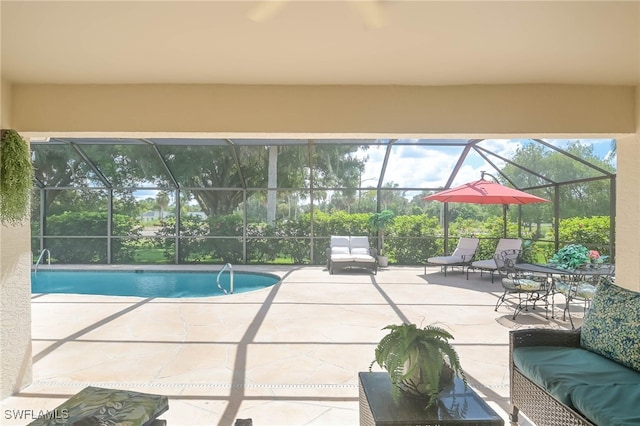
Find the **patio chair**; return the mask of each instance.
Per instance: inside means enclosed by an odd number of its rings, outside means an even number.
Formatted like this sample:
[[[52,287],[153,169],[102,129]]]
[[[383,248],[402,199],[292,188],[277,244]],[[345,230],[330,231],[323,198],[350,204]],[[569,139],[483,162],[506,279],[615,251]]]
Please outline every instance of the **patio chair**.
[[[468,267],[472,262],[479,245],[479,238],[461,237],[456,248],[452,254],[448,256],[437,256],[428,258],[425,267],[425,275],[426,273],[426,265],[433,265],[440,266],[444,272],[444,276],[447,276],[447,267],[462,267],[463,273],[465,267]]]
[[[548,287],[546,277],[520,272],[515,267],[515,263],[520,251],[512,249],[503,251],[499,254],[496,254],[494,260],[497,266],[496,271],[500,277],[502,286],[504,291],[498,300],[494,309],[496,312],[502,304],[509,300],[515,301],[514,313],[512,319],[515,320],[518,314],[523,311],[528,311],[530,304],[534,310],[537,302],[543,301],[545,306],[545,315],[548,315],[548,299],[547,301]]]
[[[374,275],[377,274],[377,262],[375,249],[371,248],[367,236],[332,236],[330,246],[327,250],[327,268],[330,274],[334,274],[338,269],[357,268],[369,269]]]
[[[602,274],[593,273],[588,275],[567,275],[556,279],[554,287],[555,292],[562,294],[565,298],[565,305],[563,313],[563,322],[568,315],[572,329],[575,329],[570,309],[570,303],[575,301],[582,302],[584,315],[590,307],[590,304],[596,292],[597,287],[601,280],[612,280],[616,268],[612,265],[608,265],[602,270]]]
[[[469,270],[474,269],[480,270],[482,276],[483,271],[489,271],[491,275],[491,282],[494,283],[494,274],[497,270],[497,265],[495,260],[496,256],[500,256],[502,252],[509,250],[516,250],[519,256],[522,245],[522,239],[513,239],[501,238],[498,242],[495,252],[491,259],[473,261],[467,269],[467,280],[468,278]]]

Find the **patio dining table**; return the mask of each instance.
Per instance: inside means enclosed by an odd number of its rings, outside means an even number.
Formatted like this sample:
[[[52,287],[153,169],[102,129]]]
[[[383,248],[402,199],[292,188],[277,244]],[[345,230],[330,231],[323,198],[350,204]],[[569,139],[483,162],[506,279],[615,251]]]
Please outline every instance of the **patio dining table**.
[[[610,275],[613,271],[615,265],[606,264],[602,265],[598,268],[589,268],[567,269],[559,268],[559,267],[547,264],[523,263],[516,263],[515,268],[520,271],[534,273],[545,274],[550,277],[554,275],[572,276],[576,276],[580,277],[585,276],[591,276]]]
[[[609,264],[599,265],[593,268],[590,267],[586,268],[568,269],[560,268],[556,266],[547,264],[523,263],[515,263],[515,269],[519,271],[537,274],[546,275],[549,281],[549,286],[546,297],[552,296],[552,318],[555,318],[555,295],[556,291],[555,284],[555,280],[560,277],[566,277],[565,280],[571,282],[577,282],[588,278],[594,278],[600,276],[609,276],[613,274],[616,266]]]

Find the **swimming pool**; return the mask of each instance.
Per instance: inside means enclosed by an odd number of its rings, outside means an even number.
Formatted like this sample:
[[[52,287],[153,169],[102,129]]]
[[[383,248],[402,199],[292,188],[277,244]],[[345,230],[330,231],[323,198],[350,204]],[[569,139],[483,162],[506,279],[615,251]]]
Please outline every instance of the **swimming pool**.
[[[32,271],[32,293],[54,293],[127,296],[174,298],[218,296],[224,295],[223,291],[218,288],[216,281],[218,271],[203,272],[155,271],[134,270],[130,271],[92,271],[80,270],[52,271],[40,270],[36,273]],[[277,275],[263,273],[234,272],[234,293],[249,292],[274,285],[281,280]],[[221,275],[220,285],[229,292],[230,282],[230,274],[226,272]]]

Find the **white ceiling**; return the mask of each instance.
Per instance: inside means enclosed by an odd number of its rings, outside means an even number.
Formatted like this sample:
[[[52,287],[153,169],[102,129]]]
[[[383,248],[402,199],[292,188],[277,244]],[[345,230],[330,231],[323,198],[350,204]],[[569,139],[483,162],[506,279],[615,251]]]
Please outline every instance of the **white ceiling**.
[[[550,83],[639,85],[640,81],[640,1],[393,1],[380,1],[376,3],[386,23],[383,27],[369,26],[363,14],[346,2],[289,0],[265,22],[254,22],[247,17],[257,7],[255,2],[237,1],[19,1],[1,0],[2,44],[1,77],[10,81],[29,83],[197,83],[237,84],[357,84],[424,85]]]

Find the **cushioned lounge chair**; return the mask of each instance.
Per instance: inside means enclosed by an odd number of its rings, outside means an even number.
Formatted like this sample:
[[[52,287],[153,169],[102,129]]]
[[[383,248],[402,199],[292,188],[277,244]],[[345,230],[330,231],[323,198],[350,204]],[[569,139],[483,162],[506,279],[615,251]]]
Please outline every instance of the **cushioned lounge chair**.
[[[327,267],[331,275],[340,269],[355,268],[361,268],[368,269],[375,274],[377,273],[377,262],[375,249],[371,248],[367,236],[332,236],[330,246],[327,250]]]
[[[489,271],[491,275],[491,281],[494,282],[494,274],[497,270],[497,265],[495,261],[496,256],[501,256],[502,252],[509,250],[514,250],[520,252],[522,245],[522,239],[513,239],[501,238],[498,243],[494,254],[491,259],[473,261],[467,269],[467,280],[468,276],[469,270],[474,269],[480,270],[482,276],[483,271]]]
[[[479,238],[461,237],[456,248],[452,254],[448,256],[441,256],[431,257],[427,259],[427,265],[431,265],[440,266],[446,276],[448,267],[461,267],[464,273],[464,268],[469,266],[473,260],[479,244]],[[426,273],[426,265],[425,267],[425,275]]]

